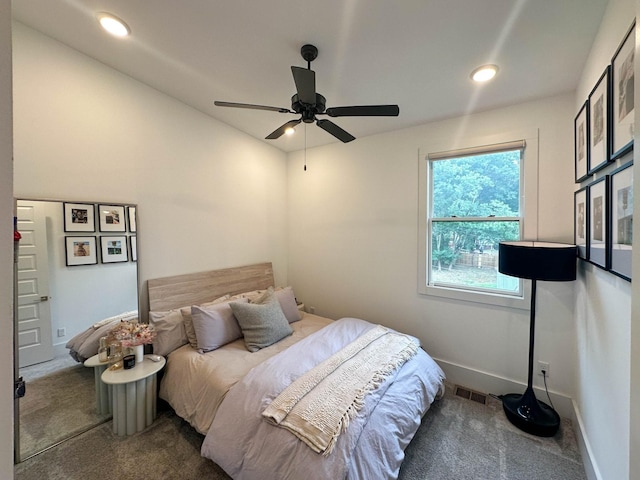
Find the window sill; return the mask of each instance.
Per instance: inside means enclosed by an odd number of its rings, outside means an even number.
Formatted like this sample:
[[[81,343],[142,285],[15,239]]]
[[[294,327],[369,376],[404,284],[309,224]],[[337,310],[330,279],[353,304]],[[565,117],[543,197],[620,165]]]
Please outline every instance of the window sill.
[[[420,295],[433,296],[461,301],[479,303],[488,305],[512,308],[526,310],[530,310],[530,287],[529,282],[524,282],[524,296],[522,297],[472,291],[466,291],[458,289],[441,286],[436,286],[426,285],[418,290]]]

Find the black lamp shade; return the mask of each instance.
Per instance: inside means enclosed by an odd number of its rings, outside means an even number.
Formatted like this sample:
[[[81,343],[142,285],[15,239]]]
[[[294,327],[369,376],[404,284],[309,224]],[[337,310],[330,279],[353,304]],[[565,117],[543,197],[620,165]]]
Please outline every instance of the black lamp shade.
[[[536,280],[549,281],[572,281],[576,279],[577,247],[573,245],[559,243],[524,241],[516,241],[512,242],[499,242],[499,272],[514,277]]]

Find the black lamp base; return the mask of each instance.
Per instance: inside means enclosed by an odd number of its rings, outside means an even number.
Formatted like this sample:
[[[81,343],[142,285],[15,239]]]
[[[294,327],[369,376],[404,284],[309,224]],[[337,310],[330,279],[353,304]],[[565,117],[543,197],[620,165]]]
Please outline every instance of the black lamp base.
[[[559,428],[560,422],[560,418],[557,412],[551,407],[545,403],[537,400],[532,388],[527,388],[524,394],[508,394],[500,396],[505,413],[510,422],[520,429],[533,435],[544,437],[550,437],[555,435]]]

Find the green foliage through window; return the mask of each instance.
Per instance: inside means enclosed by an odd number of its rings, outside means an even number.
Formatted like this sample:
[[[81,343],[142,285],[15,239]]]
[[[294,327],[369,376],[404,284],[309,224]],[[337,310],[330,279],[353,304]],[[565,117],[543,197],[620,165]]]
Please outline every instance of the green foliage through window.
[[[512,281],[502,279],[497,270],[498,242],[505,240],[516,240],[520,238],[521,224],[520,186],[521,178],[521,149],[502,152],[440,160],[431,160],[431,212],[430,220],[431,234],[431,283],[444,283],[470,288],[495,289],[512,291],[515,287]]]

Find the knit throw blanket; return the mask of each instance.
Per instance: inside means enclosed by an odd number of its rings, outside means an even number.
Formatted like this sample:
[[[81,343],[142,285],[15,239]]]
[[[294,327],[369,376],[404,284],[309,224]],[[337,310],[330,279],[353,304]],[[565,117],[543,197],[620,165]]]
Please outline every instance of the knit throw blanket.
[[[405,335],[390,331],[383,326],[377,326],[363,334],[347,346],[301,376],[284,389],[262,413],[269,422],[289,430],[317,453],[330,454],[339,436],[348,426],[351,419],[355,417],[364,404],[366,394],[378,387],[389,375],[417,353],[418,346],[413,339]]]

